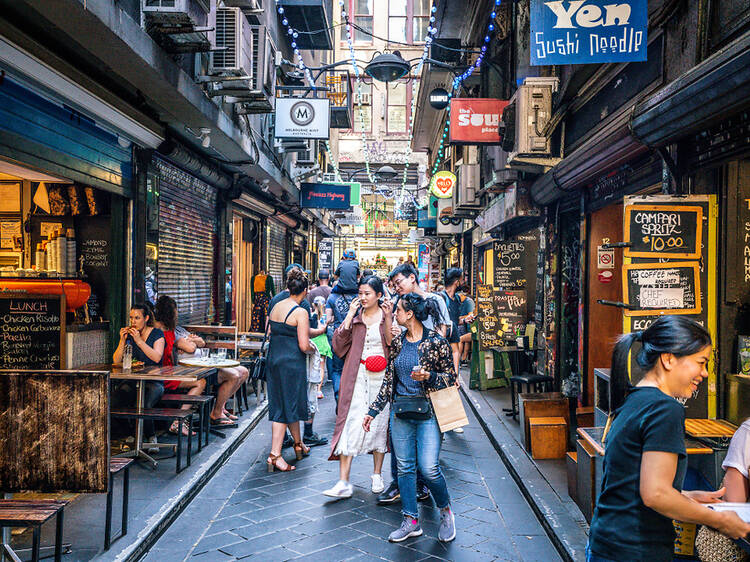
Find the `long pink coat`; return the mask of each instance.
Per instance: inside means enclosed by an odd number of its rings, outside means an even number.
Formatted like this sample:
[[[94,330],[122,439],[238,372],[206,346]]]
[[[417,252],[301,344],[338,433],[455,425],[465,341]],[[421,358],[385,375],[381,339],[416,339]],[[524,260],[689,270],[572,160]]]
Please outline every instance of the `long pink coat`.
[[[350,330],[345,330],[343,322],[334,333],[332,343],[333,351],[340,357],[344,357],[344,364],[341,377],[337,415],[334,433],[331,443],[331,454],[328,460],[338,460],[339,456],[333,455],[344,427],[349,410],[357,377],[365,341],[367,327],[361,317],[361,313],[353,318]],[[384,313],[380,325],[381,339],[386,359],[389,353],[388,339],[385,314]]]

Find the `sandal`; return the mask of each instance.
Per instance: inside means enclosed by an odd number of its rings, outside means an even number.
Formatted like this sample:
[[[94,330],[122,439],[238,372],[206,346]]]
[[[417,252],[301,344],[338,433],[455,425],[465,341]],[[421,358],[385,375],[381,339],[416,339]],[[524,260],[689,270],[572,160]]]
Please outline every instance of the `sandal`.
[[[223,416],[233,421],[239,420],[238,419],[238,417],[225,410],[223,413]]]
[[[169,429],[170,433],[177,435],[178,431],[178,427],[181,426],[182,430],[182,435],[188,437],[186,436],[190,436],[190,429],[188,423],[184,421],[180,423],[178,420],[174,420]],[[198,435],[193,430],[192,435],[193,436]]]
[[[275,468],[281,472],[287,472],[295,470],[295,466],[287,464],[286,468],[282,468],[277,465],[278,460],[285,460],[279,455],[275,455],[270,452],[267,461],[267,470],[269,473],[273,473]]]
[[[310,455],[310,447],[305,446],[302,442],[294,443],[294,449],[297,461],[300,460],[304,457]]]
[[[230,419],[225,417],[221,417],[219,418],[210,418],[210,425],[213,426],[222,426],[235,425],[235,423]]]

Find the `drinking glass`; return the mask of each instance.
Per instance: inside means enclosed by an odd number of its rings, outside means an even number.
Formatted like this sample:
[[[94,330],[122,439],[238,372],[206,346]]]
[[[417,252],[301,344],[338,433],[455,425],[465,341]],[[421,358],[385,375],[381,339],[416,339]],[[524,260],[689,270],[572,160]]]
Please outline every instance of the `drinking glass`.
[[[217,358],[222,360],[226,359],[227,351],[226,349],[222,348],[220,349],[218,349],[216,355]]]
[[[200,348],[200,356],[203,360],[204,359],[209,357],[209,351],[211,351],[207,348]]]

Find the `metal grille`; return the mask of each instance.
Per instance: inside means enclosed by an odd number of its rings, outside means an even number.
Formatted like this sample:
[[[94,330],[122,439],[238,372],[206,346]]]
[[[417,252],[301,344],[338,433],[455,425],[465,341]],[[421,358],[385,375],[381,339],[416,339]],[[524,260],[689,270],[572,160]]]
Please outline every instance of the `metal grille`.
[[[200,324],[213,322],[216,318],[213,300],[214,288],[214,276],[217,190],[209,185],[162,160],[154,159],[155,168],[160,178],[159,221],[159,233],[157,287],[159,295],[169,295],[177,301],[180,324]]]
[[[236,12],[231,9],[220,9],[216,10],[216,28],[215,39],[217,47],[226,47],[226,50],[217,50],[212,53],[214,66],[221,68],[234,68],[239,67],[237,43]]]
[[[270,229],[268,240],[269,269],[268,274],[274,278],[274,282],[277,292],[281,292],[285,288],[283,282],[283,272],[288,264],[287,256],[286,239],[287,231],[285,226],[275,221],[269,220],[268,222]]]

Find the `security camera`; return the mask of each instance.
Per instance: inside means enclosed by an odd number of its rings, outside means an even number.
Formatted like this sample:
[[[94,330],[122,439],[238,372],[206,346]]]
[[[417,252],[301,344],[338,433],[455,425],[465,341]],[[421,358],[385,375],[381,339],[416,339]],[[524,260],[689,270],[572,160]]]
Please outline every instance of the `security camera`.
[[[201,128],[200,131],[201,144],[203,148],[209,148],[211,141],[210,137],[211,129],[209,128]]]

